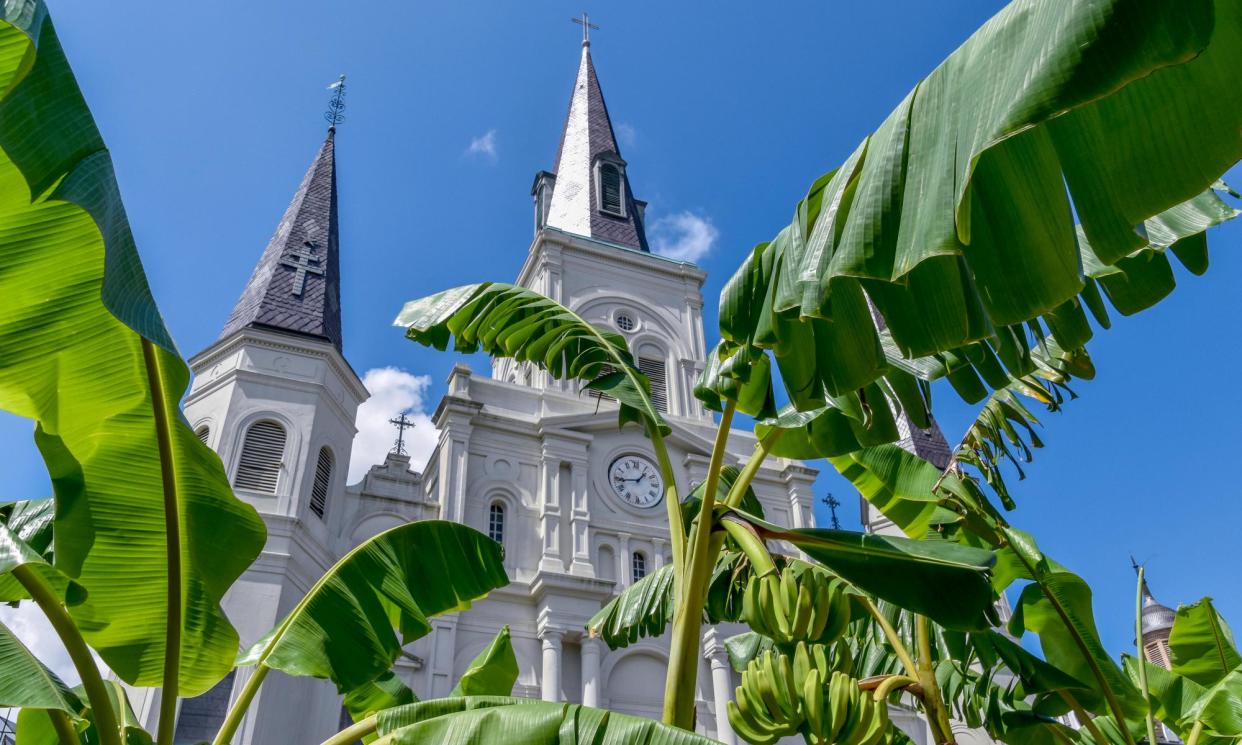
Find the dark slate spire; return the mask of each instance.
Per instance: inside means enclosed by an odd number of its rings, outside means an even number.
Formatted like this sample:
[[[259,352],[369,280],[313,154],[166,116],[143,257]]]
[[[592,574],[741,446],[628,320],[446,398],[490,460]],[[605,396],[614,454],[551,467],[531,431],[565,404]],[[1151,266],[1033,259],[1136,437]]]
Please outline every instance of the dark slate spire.
[[[223,330],[221,339],[245,327],[265,328],[304,335],[329,341],[339,350],[342,344],[341,332],[336,170],[334,156],[335,127],[332,127],[296,192]]]
[[[640,213],[632,192],[592,60],[589,41],[583,41],[580,65],[554,168],[555,178],[546,224],[564,231],[647,251],[648,247]],[[600,190],[596,180],[597,165],[610,164],[620,169],[624,208],[619,215],[600,210]]]

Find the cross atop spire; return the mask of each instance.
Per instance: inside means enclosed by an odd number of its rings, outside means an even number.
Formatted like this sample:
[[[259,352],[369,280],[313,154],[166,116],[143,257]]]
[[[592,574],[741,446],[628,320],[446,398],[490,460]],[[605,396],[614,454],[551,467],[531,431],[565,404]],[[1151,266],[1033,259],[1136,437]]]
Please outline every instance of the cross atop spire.
[[[390,453],[396,455],[409,455],[405,449],[404,430],[415,427],[415,422],[407,417],[407,411],[403,411],[397,416],[388,421],[398,430],[398,436]]]
[[[330,123],[329,129],[334,131],[337,125],[345,120],[344,110],[345,106],[344,98],[345,96],[345,82],[346,78],[345,74],[341,74],[337,80],[328,86],[328,90],[334,91],[329,101],[327,110],[324,114],[324,119]]]
[[[583,27],[583,40],[582,45],[588,48],[590,44],[589,33],[591,29],[599,30],[599,26],[589,22],[589,15],[584,11],[581,18],[572,18],[571,21]]]

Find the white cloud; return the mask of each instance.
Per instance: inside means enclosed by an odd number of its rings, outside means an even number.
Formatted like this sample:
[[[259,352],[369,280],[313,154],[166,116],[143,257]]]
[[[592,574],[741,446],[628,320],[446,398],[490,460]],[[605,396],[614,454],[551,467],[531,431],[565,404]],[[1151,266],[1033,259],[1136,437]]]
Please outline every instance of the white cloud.
[[[55,673],[66,683],[71,686],[79,684],[80,679],[62,642],[40,609],[30,601],[24,601],[16,608],[0,604],[0,620],[41,662]],[[92,650],[92,655],[101,672],[105,676],[109,674],[109,669]]]
[[[395,442],[397,429],[388,421],[404,411],[416,425],[405,431],[405,448],[410,455],[412,468],[421,469],[437,442],[438,434],[427,411],[427,393],[432,379],[427,375],[414,375],[393,366],[368,370],[363,377],[363,383],[371,394],[370,398],[359,407],[356,420],[358,432],[353,442],[348,479],[350,483],[355,483],[362,478],[372,465],[382,463]]]
[[[697,262],[710,253],[719,235],[718,231],[709,218],[696,215],[688,211],[684,211],[663,217],[651,222],[649,229],[652,250],[656,253],[679,261]]]
[[[478,137],[472,139],[466,151],[466,155],[484,158],[492,162],[496,162],[498,158],[498,147],[496,139],[497,129],[490,129],[484,134]]]
[[[637,132],[635,127],[628,123],[622,122],[615,125],[615,133],[619,141],[619,144],[627,148],[631,148],[635,146],[637,141]]]

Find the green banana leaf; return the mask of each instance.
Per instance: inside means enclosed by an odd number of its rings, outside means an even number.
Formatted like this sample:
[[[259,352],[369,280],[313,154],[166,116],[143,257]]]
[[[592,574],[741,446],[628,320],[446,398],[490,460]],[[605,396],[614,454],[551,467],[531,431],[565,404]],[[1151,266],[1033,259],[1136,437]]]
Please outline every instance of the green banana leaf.
[[[431,631],[430,616],[464,610],[491,591],[508,584],[499,544],[477,531],[451,521],[418,521],[395,527],[365,541],[336,562],[319,580],[284,620],[237,657],[239,667],[259,664],[293,675],[331,679],[342,694],[358,689],[391,669],[403,646]]]
[[[55,674],[41,663],[27,647],[4,625],[0,623],[0,707],[16,707],[46,710],[53,709],[75,714],[81,705],[77,698]]]
[[[1121,264],[1149,242],[1147,220],[1201,194],[1242,156],[1242,96],[1235,75],[1242,63],[1242,10],[1233,2],[1133,3],[1122,0],[1015,0],[999,12],[917,86],[839,168],[815,182],[777,238],[759,246],[721,294],[721,336],[733,344],[773,350],[791,401],[801,410],[814,409],[815,381],[835,395],[881,377],[877,331],[859,298],[865,291],[904,358],[952,350],[992,337],[996,330],[1039,319],[1055,330],[1066,350],[1078,347],[1087,331],[1077,299],[1084,286],[1074,216],[1079,218],[1095,257],[1105,266]],[[1203,252],[1183,245],[1184,253],[1195,266]]]
[[[1140,691],[1118,667],[1104,647],[1095,624],[1091,602],[1092,593],[1086,582],[1071,572],[1057,569],[1041,572],[1036,582],[1023,589],[1009,624],[1010,632],[1019,638],[1027,629],[1038,634],[1041,648],[1049,664],[1092,688],[1089,696],[1085,691],[1076,695],[1085,708],[1096,713],[1107,713],[1112,710],[1107,700],[1112,697],[1127,720],[1139,721],[1144,715],[1145,709]]]
[[[1211,732],[1224,737],[1242,737],[1242,666],[1222,678],[1205,692],[1204,696],[1195,703],[1187,713],[1189,719],[1202,721]]]
[[[386,671],[374,680],[359,686],[345,695],[343,704],[354,722],[358,722],[367,717],[381,710],[412,703],[418,700],[414,693],[406,686],[396,674],[391,671]]]
[[[128,700],[124,687],[117,680],[105,680],[104,684],[114,710],[116,720],[120,725],[123,745],[153,745],[153,739],[142,727]],[[58,736],[45,710],[26,707],[19,712],[16,723],[18,736],[16,745],[64,745]],[[81,706],[73,712],[74,724],[83,745],[94,745],[100,741],[96,728],[93,712],[82,688],[78,686],[72,689]]]
[[[13,574],[15,568],[25,566],[71,607],[81,604],[85,600],[87,593],[79,584],[68,578],[48,562],[44,553],[34,547],[40,545],[46,546],[49,539],[50,514],[40,506],[33,509],[26,508],[22,503],[13,503],[19,509],[11,514],[8,522],[0,522],[0,602],[15,602],[29,598],[28,592]],[[36,541],[34,546],[27,542],[27,538]]]
[[[673,565],[669,564],[649,573],[613,598],[587,622],[586,627],[590,635],[599,637],[612,649],[623,648],[645,637],[659,637],[665,632],[673,614],[675,573]]]
[[[1196,703],[1206,695],[1207,689],[1190,679],[1144,660],[1142,664],[1146,667],[1148,693],[1153,715],[1158,720],[1163,723],[1184,741],[1189,737],[1194,721],[1190,714]],[[1138,659],[1130,655],[1122,655],[1123,667],[1134,686],[1140,686]]]
[[[44,4],[37,0],[0,7],[0,267],[0,344],[6,359],[0,371],[0,409],[36,421],[36,438],[56,492],[55,566],[88,590],[89,600],[70,609],[85,638],[122,680],[137,685],[160,685],[166,648],[166,613],[171,578],[181,593],[179,695],[204,693],[230,670],[239,639],[218,605],[223,594],[262,550],[266,532],[254,509],[234,498],[218,457],[197,439],[177,412],[189,376],[149,291],[117,187],[111,159],[77,85]],[[169,524],[179,536],[180,574],[169,578]]]
[[[1029,695],[1064,691],[1075,691],[1088,690],[1090,686],[1031,653],[1004,635],[992,630],[985,632],[970,634],[971,643],[977,648],[985,647],[1004,663],[1006,667],[1021,681],[1024,693]]]
[[[380,712],[378,718],[379,743],[386,745],[418,745],[435,742],[439,745],[464,745],[478,743],[493,745],[584,745],[598,743],[642,743],[646,745],[706,745],[717,742],[703,736],[649,719],[571,704],[505,697],[457,697],[421,702]]]
[[[931,525],[955,520],[957,515],[939,506],[939,498],[933,492],[933,486],[942,480],[943,473],[935,465],[896,445],[889,444],[865,449],[844,455],[827,458],[833,467],[854,486],[865,499],[911,538],[921,538],[927,535]],[[957,480],[951,475],[943,478]]]
[[[622,335],[599,329],[555,301],[526,288],[505,284],[487,282],[450,289],[406,304],[393,324],[405,328],[407,339],[445,351],[452,337],[455,351],[471,353],[481,350],[495,357],[505,357],[536,364],[557,379],[578,379],[587,383],[585,388],[606,394],[620,402],[620,423],[633,421],[659,427],[666,435],[670,430],[650,399],[651,382],[638,370]]]
[[[1173,672],[1184,676],[1205,687],[1213,686],[1242,664],[1242,660],[1228,626],[1219,615],[1210,598],[1205,597],[1196,603],[1178,608],[1169,641]]]
[[[511,694],[519,673],[516,657],[512,647],[508,625],[504,625],[492,641],[470,664],[449,695],[454,696],[507,696]]]
[[[786,541],[860,589],[916,613],[921,614],[950,629],[981,630],[992,626],[994,597],[990,582],[990,570],[996,559],[991,551],[933,539],[919,540],[827,529],[790,529],[771,524],[736,510],[728,511],[726,519],[737,519],[751,526],[762,539]]]

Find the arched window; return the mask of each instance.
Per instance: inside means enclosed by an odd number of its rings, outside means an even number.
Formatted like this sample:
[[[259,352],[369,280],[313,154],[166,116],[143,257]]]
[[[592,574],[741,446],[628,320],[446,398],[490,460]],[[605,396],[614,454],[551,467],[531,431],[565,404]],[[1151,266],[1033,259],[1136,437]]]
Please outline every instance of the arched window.
[[[250,427],[245,436],[234,484],[236,488],[271,494],[276,492],[280,471],[282,466],[286,437],[285,429],[275,422],[267,420],[256,423]]]
[[[601,212],[623,217],[625,216],[624,204],[623,181],[621,170],[618,165],[610,163],[601,163],[598,170],[599,186],[599,208]]]
[[[658,411],[666,414],[668,410],[668,397],[666,377],[666,366],[664,358],[652,356],[640,356],[637,361],[637,365],[640,371],[644,373],[650,381],[652,391],[651,396],[652,402]]]
[[[204,424],[194,431],[196,436],[204,445],[207,445],[209,440],[210,432],[209,426]]]
[[[504,540],[505,518],[505,509],[504,505],[498,502],[493,502],[489,508],[487,532],[490,538],[503,546]]]
[[[327,447],[323,447],[319,452],[312,489],[309,507],[314,514],[321,518],[325,516],[328,494],[331,484],[334,461],[332,453]]]
[[[637,582],[646,576],[647,572],[647,563],[645,555],[641,552],[635,551],[632,555],[632,581]]]

